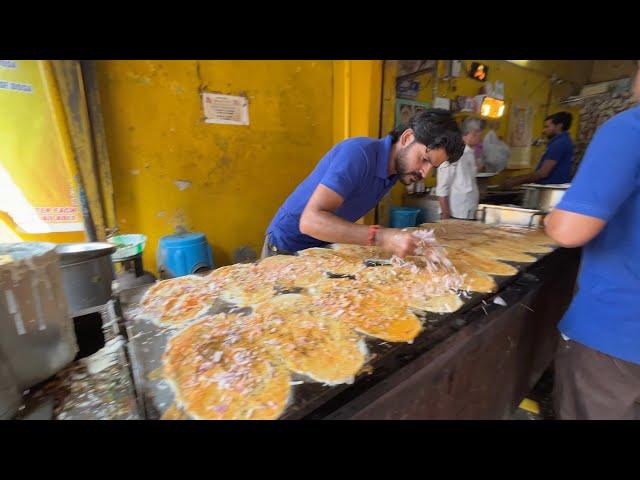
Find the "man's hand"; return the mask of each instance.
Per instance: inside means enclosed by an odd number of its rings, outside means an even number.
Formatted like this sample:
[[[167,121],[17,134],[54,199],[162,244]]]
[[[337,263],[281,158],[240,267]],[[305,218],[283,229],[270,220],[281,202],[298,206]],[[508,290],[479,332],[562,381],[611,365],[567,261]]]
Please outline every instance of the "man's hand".
[[[519,184],[519,179],[515,177],[511,177],[506,179],[500,184],[500,188],[503,190],[510,190],[514,188],[515,186]]]
[[[501,185],[501,188],[509,190],[514,188],[516,186],[529,183],[536,183],[543,179],[547,178],[551,174],[557,163],[557,161],[552,159],[545,159],[540,168],[531,174],[518,176],[514,177],[510,177],[504,180]]]
[[[418,246],[418,239],[409,232],[403,232],[402,230],[395,228],[385,228],[379,230],[376,235],[376,245],[388,252],[390,252],[400,257],[404,257],[415,253],[415,250]]]

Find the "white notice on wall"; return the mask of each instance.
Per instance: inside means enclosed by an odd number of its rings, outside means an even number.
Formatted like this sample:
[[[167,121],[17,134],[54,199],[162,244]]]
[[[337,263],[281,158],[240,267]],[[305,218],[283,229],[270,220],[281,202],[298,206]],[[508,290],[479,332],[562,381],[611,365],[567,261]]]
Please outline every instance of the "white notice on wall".
[[[248,106],[248,101],[247,97],[206,93],[202,94],[205,123],[240,125],[249,125]]]
[[[450,99],[442,97],[436,97],[433,106],[440,109],[450,110]]]

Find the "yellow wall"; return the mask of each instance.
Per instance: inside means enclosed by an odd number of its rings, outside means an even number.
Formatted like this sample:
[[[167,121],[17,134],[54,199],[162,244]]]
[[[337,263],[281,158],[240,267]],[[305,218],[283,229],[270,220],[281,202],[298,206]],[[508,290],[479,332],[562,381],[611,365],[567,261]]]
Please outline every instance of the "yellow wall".
[[[352,83],[346,94],[344,62],[320,61],[101,61],[96,64],[114,187],[117,217],[121,233],[143,233],[149,236],[144,259],[146,269],[155,270],[155,253],[159,237],[172,233],[177,225],[205,233],[212,247],[217,266],[232,263],[236,248],[248,245],[259,254],[267,225],[283,201],[310,172],[345,130],[345,112],[335,115],[337,106],[345,104],[344,95],[351,96],[350,102],[362,105],[362,97],[372,98],[371,89],[381,82],[381,62],[349,62],[350,78],[367,83],[363,89]],[[200,94],[201,90],[234,95],[246,95],[249,99],[249,126],[204,124]],[[351,108],[348,121],[350,136],[366,134],[373,123],[370,118],[379,114],[374,109]],[[190,187],[182,191],[173,183],[178,180],[190,181]]]
[[[387,133],[393,126],[396,62],[368,61],[98,61],[98,79],[113,173],[118,221],[121,233],[142,232],[149,237],[145,257],[145,267],[155,271],[155,248],[160,237],[173,232],[177,225],[205,232],[213,247],[217,265],[232,263],[234,250],[247,244],[259,252],[266,226],[281,203],[334,143],[348,137],[361,135],[376,136]],[[558,61],[530,61],[526,69],[507,61],[487,60],[491,80],[502,79],[505,83],[507,105],[524,100],[531,102],[537,110],[533,135],[540,135],[548,94],[550,73],[570,76],[574,83],[581,81],[585,65]],[[250,99],[250,126],[206,125],[202,120],[200,91],[245,95]],[[451,81],[440,81],[439,96],[475,95],[481,84],[465,77]],[[549,112],[567,108],[553,104],[575,86],[566,84],[555,89]],[[431,102],[433,86],[428,75],[422,75],[423,89],[417,99]],[[51,241],[83,241],[84,234],[54,234]],[[0,214],[0,234],[12,235],[11,220]],[[175,183],[178,179],[190,181],[190,187],[180,192]],[[394,203],[399,204],[404,186],[393,189]],[[509,107],[498,132],[506,136]],[[532,159],[534,166],[542,150],[533,148]],[[384,106],[380,120],[380,98]],[[384,93],[380,89],[384,74]]]
[[[587,83],[595,62],[594,60],[506,60],[509,62],[529,70],[544,74],[548,76],[555,75],[564,80],[572,83],[578,88]]]
[[[514,103],[533,105],[535,114],[533,129],[533,139],[538,138],[541,134],[544,116],[564,109],[574,114],[574,120],[570,133],[576,139],[579,111],[569,106],[557,105],[559,101],[572,93],[587,80],[591,65],[589,62],[579,62],[574,65],[570,62],[554,61],[535,61],[526,68],[505,60],[464,60],[464,67],[460,78],[449,80],[440,80],[438,84],[438,96],[453,99],[459,96],[476,96],[483,84],[464,75],[464,69],[468,69],[472,61],[479,61],[489,66],[489,81],[502,80],[504,83],[506,108],[504,116],[500,121],[499,135],[506,141],[507,137],[510,108]],[[416,100],[433,103],[433,74],[426,73],[415,77],[421,84]],[[544,150],[544,146],[531,148],[530,169],[508,170],[492,179],[492,183],[499,183],[507,176],[525,173],[535,167]],[[549,107],[550,77],[551,72],[570,76],[571,81],[553,87]],[[383,118],[387,118],[386,126],[394,124],[388,120],[393,117],[395,104],[385,100]],[[404,186],[397,184],[392,191],[392,202],[396,205],[401,205]],[[394,73],[389,65],[386,69],[385,86],[390,78]],[[435,177],[430,177],[424,182],[429,186],[435,186]],[[444,75],[444,62],[440,61],[440,76]]]
[[[380,137],[380,125],[383,66],[383,61],[355,60],[333,61],[333,142],[337,143],[347,138],[366,136],[376,138]],[[373,224],[375,219],[375,209],[373,209],[361,219],[355,223]]]

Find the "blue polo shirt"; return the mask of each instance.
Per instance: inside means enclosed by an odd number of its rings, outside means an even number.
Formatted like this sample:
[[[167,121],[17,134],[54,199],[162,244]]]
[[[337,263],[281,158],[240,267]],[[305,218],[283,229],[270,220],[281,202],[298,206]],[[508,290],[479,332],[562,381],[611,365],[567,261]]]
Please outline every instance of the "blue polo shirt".
[[[542,184],[561,184],[570,182],[570,178],[574,149],[574,145],[568,132],[564,132],[557,135],[550,140],[545,151],[542,156],[536,168],[537,171],[546,159],[556,160],[557,163],[547,178],[539,180],[537,183]]]
[[[345,201],[334,214],[353,223],[371,210],[391,188],[397,180],[397,175],[388,176],[388,165],[392,143],[391,135],[379,140],[365,137],[358,137],[345,140],[335,145],[320,161],[311,173],[287,199],[277,212],[267,230],[270,240],[278,249],[293,252],[307,248],[321,246],[327,243],[301,233],[299,229],[300,218],[309,199],[319,183],[326,186],[340,195]]]
[[[578,292],[559,325],[560,331],[570,338],[591,348],[626,361],[640,364],[640,105],[615,116],[598,129],[587,150],[571,186],[556,208],[602,219],[607,223],[601,232],[584,247],[578,281]]]

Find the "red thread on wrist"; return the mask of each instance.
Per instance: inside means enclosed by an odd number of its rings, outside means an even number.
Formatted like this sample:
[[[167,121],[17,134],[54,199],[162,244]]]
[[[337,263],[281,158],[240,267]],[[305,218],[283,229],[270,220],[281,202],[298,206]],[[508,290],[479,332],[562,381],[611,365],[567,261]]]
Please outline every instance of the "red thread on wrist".
[[[368,227],[368,245],[373,246],[375,245],[377,231],[381,229],[381,225],[372,225]]]

